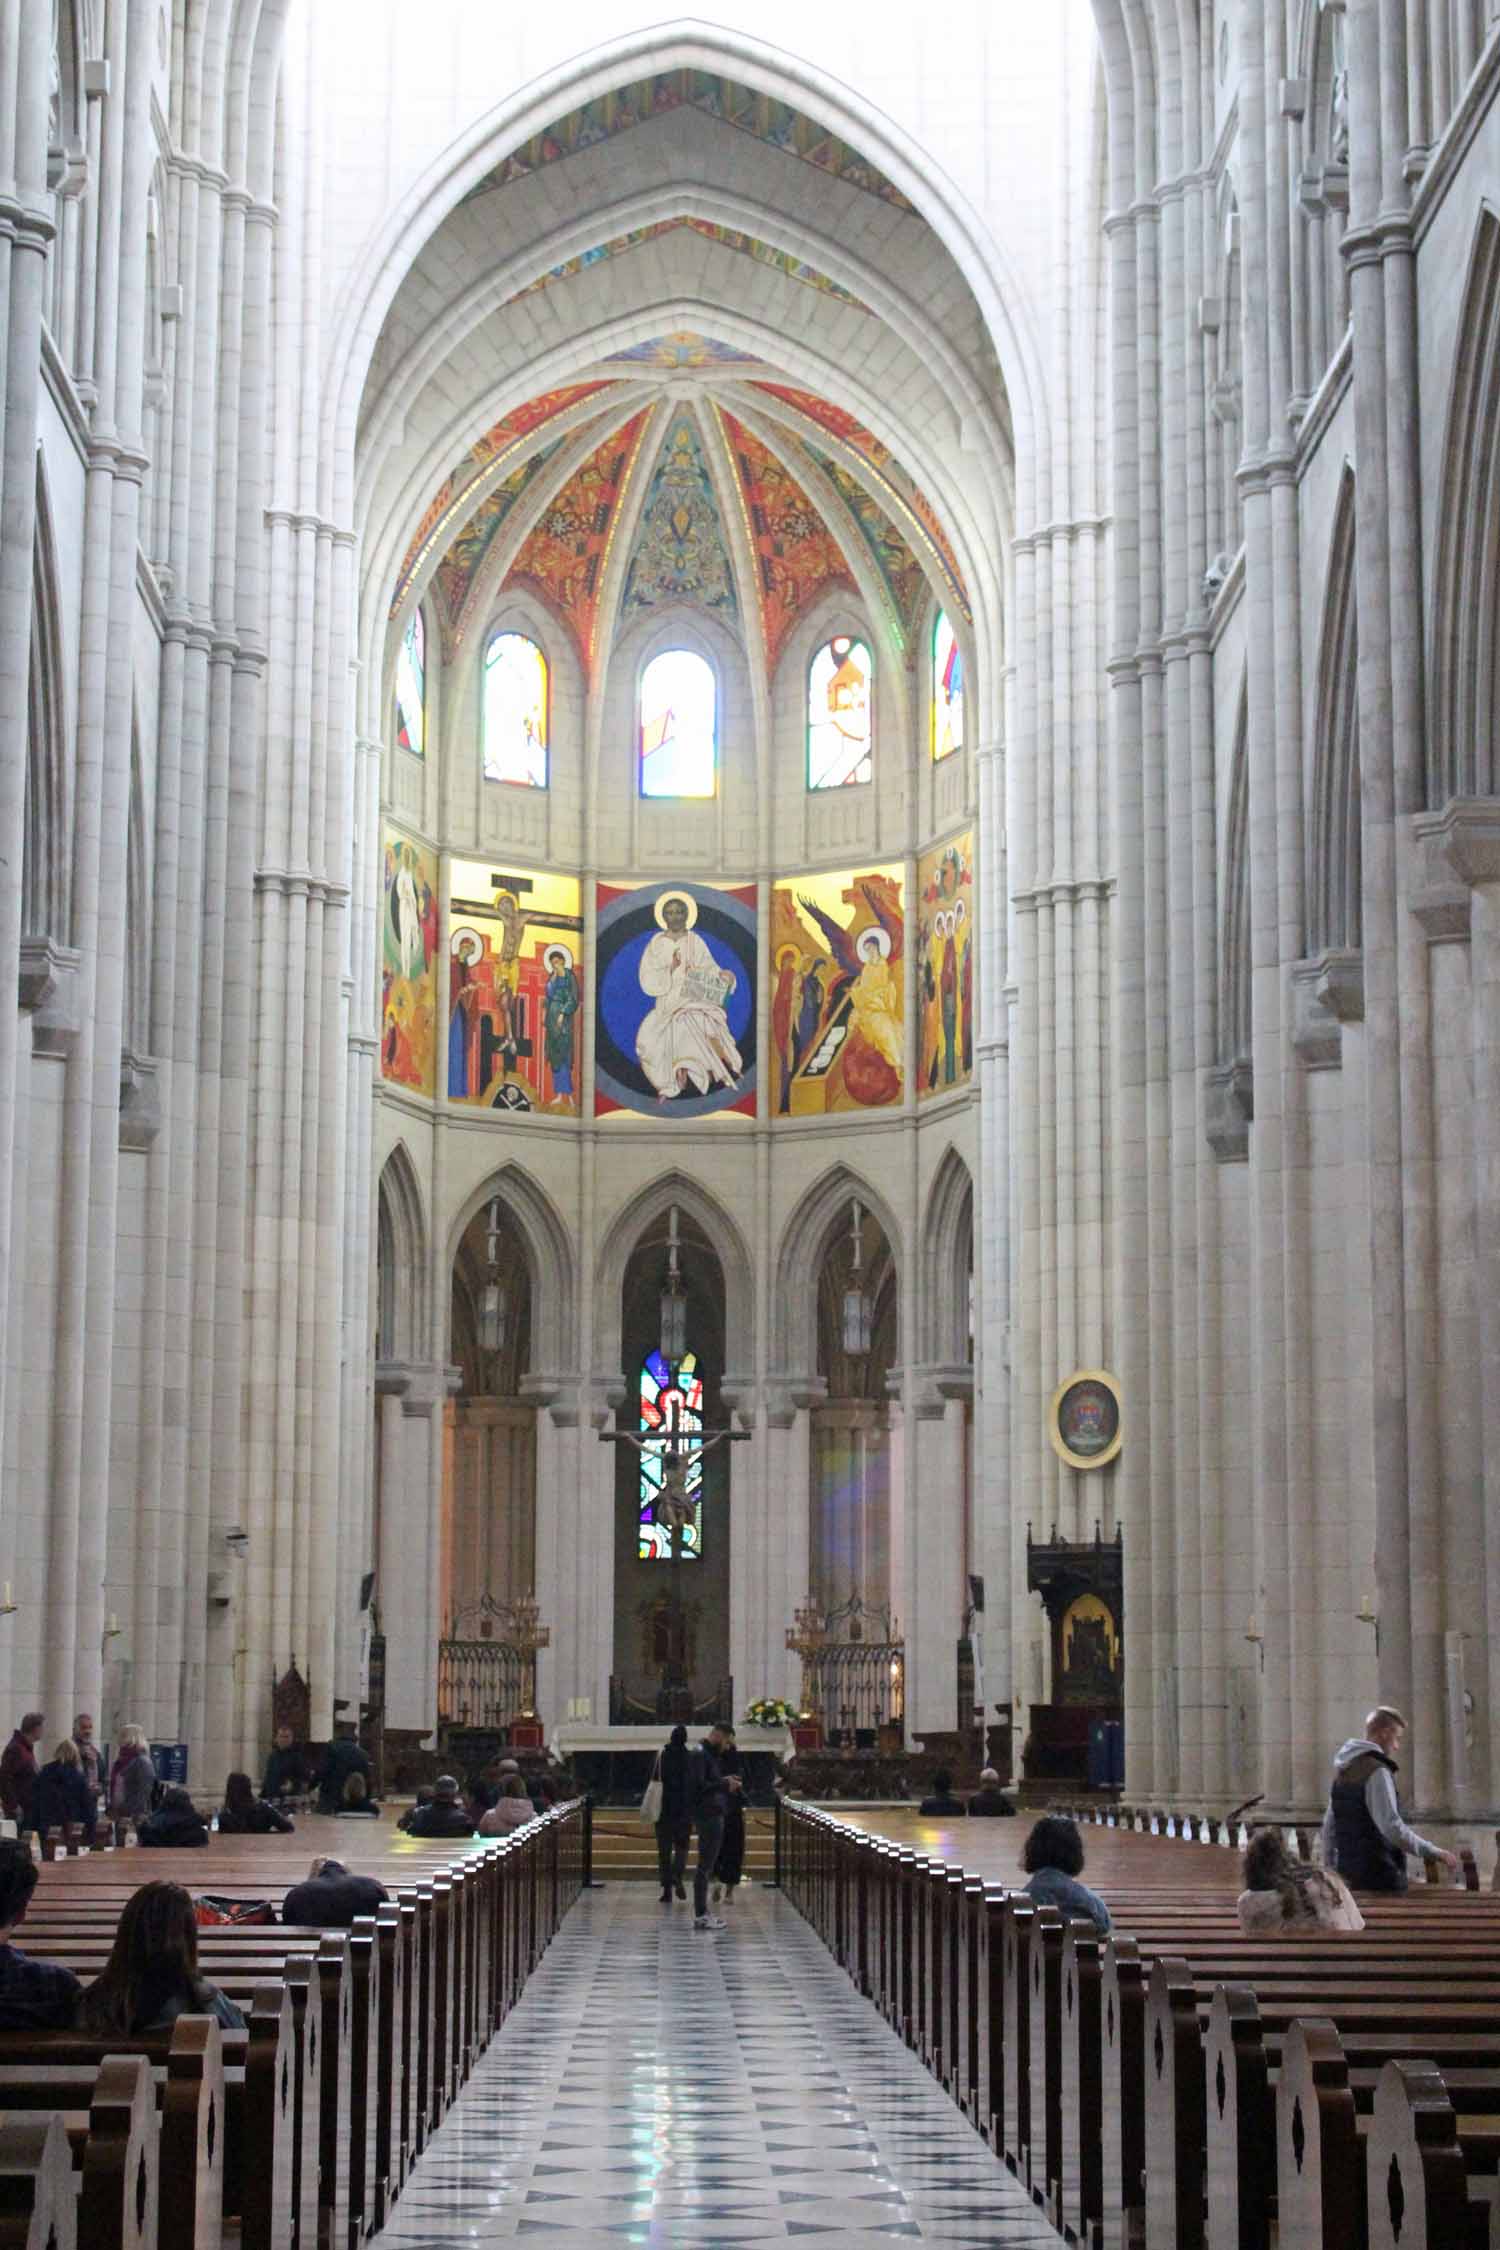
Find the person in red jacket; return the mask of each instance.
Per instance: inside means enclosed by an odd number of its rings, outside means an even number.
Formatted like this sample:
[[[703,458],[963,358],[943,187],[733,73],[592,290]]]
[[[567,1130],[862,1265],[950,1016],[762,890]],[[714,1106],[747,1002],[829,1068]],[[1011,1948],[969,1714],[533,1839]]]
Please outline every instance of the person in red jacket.
[[[21,1833],[33,1824],[33,1794],[38,1767],[34,1748],[44,1727],[44,1713],[32,1712],[24,1715],[0,1758],[0,1810],[16,1820]]]

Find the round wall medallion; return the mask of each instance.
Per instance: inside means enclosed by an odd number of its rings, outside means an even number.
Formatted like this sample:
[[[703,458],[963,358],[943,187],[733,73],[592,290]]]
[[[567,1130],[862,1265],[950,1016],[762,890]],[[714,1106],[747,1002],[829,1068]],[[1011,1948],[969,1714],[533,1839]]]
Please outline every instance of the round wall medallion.
[[[1121,1447],[1123,1435],[1120,1387],[1113,1376],[1102,1370],[1079,1370],[1064,1380],[1052,1397],[1047,1434],[1061,1460],[1078,1470],[1097,1468],[1114,1459]]]

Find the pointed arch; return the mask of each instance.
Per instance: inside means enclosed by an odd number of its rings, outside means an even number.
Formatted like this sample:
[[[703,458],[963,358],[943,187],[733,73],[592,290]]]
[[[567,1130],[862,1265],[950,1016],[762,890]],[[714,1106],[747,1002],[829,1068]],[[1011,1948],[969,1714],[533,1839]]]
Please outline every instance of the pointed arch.
[[[751,1260],[743,1232],[727,1210],[692,1177],[674,1169],[646,1185],[621,1208],[605,1233],[598,1262],[596,1294],[595,1371],[601,1381],[616,1381],[622,1362],[622,1297],[627,1264],[640,1239],[676,1205],[706,1235],[719,1260],[724,1286],[726,1369],[722,1384],[732,1387],[734,1357],[744,1369],[754,1365],[754,1296]]]
[[[417,1174],[404,1142],[397,1142],[381,1170],[377,1195],[377,1296],[375,1330],[377,1361],[411,1362],[424,1357],[427,1332],[426,1303],[428,1281],[427,1226]]]
[[[532,1382],[539,1384],[576,1372],[578,1330],[576,1260],[572,1239],[554,1203],[543,1188],[518,1164],[509,1161],[487,1177],[464,1201],[450,1226],[445,1271],[450,1271],[467,1228],[476,1213],[498,1195],[514,1222],[526,1255],[531,1287],[532,1321]]]
[[[70,794],[60,622],[61,611],[53,523],[45,470],[40,456],[37,467],[32,616],[27,695],[27,754],[22,869],[22,934],[67,943],[70,935]]]
[[[1428,733],[1427,807],[1439,811],[1453,798],[1495,794],[1500,779],[1494,735],[1500,712],[1494,669],[1500,656],[1500,217],[1485,203],[1477,223],[1458,339],[1440,479],[1431,666],[1433,722]]]
[[[817,1315],[819,1278],[834,1232],[847,1226],[851,1202],[856,1199],[879,1221],[898,1271],[905,1251],[900,1230],[888,1203],[859,1173],[840,1161],[805,1190],[782,1227],[773,1288],[770,1363],[774,1375],[806,1376],[817,1366]],[[899,1335],[895,1357],[902,1357]]]
[[[1346,462],[1339,490],[1328,566],[1320,643],[1311,807],[1307,950],[1312,956],[1334,949],[1358,949],[1362,936],[1361,884],[1362,880],[1361,795],[1357,669],[1358,659],[1354,473]]]
[[[970,1318],[972,1276],[974,1268],[974,1187],[969,1165],[951,1144],[941,1159],[928,1194],[922,1239],[922,1360],[936,1366],[963,1366],[973,1353]]]

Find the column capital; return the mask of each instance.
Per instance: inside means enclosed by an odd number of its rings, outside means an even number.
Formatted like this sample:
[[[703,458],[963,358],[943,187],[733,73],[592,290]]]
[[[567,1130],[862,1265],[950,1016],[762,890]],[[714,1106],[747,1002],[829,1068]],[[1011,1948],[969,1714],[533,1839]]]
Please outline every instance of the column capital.
[[[1417,817],[1415,832],[1430,848],[1430,855],[1439,858],[1466,886],[1473,887],[1500,882],[1500,796],[1452,798],[1440,812]]]

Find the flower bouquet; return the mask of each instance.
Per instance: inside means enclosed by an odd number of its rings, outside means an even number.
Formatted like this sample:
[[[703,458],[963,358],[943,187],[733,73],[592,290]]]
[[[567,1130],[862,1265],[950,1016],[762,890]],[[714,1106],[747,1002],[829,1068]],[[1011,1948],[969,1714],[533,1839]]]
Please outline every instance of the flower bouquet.
[[[747,1724],[766,1729],[775,1729],[790,1726],[798,1716],[797,1708],[790,1703],[774,1698],[766,1698],[749,1703],[745,1717]]]

